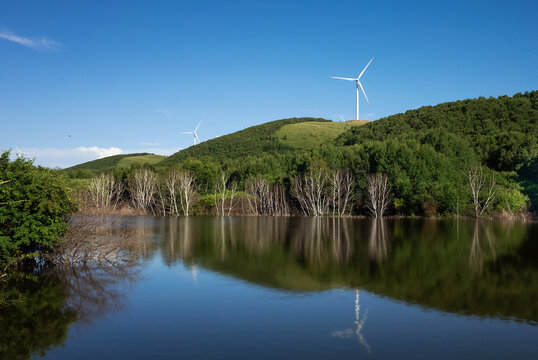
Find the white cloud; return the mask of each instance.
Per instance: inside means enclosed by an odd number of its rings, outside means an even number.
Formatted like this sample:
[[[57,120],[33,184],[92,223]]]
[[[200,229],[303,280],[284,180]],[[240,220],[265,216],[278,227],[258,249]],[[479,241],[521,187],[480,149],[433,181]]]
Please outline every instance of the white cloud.
[[[91,147],[67,148],[25,148],[21,149],[25,157],[34,158],[37,165],[49,167],[58,167],[63,168],[68,167],[88,161],[94,160],[100,158],[125,153],[122,149],[115,147],[105,148],[95,146]]]
[[[31,38],[19,36],[11,32],[3,29],[0,33],[0,39],[3,39],[20,44],[21,45],[35,49],[60,50],[61,44],[51,39],[44,37],[35,38]]]
[[[91,147],[80,147],[76,149],[78,151],[95,154],[98,158],[101,158],[115,155],[122,154],[123,150],[117,147],[103,148],[95,146]]]
[[[156,109],[155,112],[163,114],[169,114],[171,111],[167,109]]]
[[[157,142],[153,143],[149,142],[141,142],[140,144],[144,146],[158,146],[161,145]]]

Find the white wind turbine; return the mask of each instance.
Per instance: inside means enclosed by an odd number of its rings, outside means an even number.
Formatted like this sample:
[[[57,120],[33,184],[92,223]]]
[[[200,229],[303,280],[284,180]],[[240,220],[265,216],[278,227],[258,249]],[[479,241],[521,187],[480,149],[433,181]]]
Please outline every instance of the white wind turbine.
[[[198,136],[196,132],[201,123],[201,121],[200,121],[193,131],[189,132],[180,132],[180,134],[193,134],[193,143],[195,146],[197,142],[199,143],[200,141]]]
[[[357,78],[332,77],[330,78],[341,79],[351,81],[355,81],[356,85],[356,120],[359,120],[359,87],[360,87],[368,103],[370,103],[369,102],[368,98],[360,81],[360,79],[363,74],[373,60],[374,59],[373,57],[370,61],[362,71]]]

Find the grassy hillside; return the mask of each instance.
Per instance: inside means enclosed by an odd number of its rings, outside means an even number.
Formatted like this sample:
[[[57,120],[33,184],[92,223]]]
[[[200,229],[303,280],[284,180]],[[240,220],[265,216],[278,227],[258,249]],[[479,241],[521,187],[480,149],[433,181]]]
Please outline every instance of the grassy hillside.
[[[369,121],[361,121],[357,122],[353,121],[349,122],[324,122],[310,121],[308,122],[304,122],[285,125],[275,132],[276,138],[282,143],[288,146],[298,149],[314,149],[325,143],[333,142],[339,135],[353,127],[367,123]]]
[[[163,160],[165,156],[146,153],[136,153],[134,154],[126,154],[116,155],[95,160],[80,164],[63,170],[71,177],[83,177],[92,176],[98,172],[107,171],[111,171],[115,169],[129,168],[133,165],[139,165],[148,164],[153,165]]]
[[[251,127],[245,129],[231,134],[215,138],[185,149],[174,154],[161,162],[161,165],[172,165],[180,163],[189,158],[202,158],[207,156],[218,162],[225,161],[231,159],[238,159],[250,156],[259,156],[263,154],[280,154],[288,152],[293,152],[294,148],[287,143],[281,142],[276,134],[278,130],[287,125],[296,124],[304,122],[315,122],[319,123],[324,122],[331,123],[327,120],[318,118],[292,118],[274,121]]]

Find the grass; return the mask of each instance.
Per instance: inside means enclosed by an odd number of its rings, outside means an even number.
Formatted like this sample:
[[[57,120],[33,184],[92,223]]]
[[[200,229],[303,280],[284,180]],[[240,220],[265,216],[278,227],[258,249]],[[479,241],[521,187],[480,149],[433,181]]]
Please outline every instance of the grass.
[[[145,155],[135,156],[129,157],[125,157],[119,160],[116,166],[122,168],[129,167],[133,164],[151,164],[149,165],[155,164],[167,157],[165,156],[158,155],[152,154],[149,154]]]
[[[317,147],[324,143],[330,142],[337,138],[343,132],[353,127],[362,125],[369,122],[359,120],[358,122],[354,121],[350,122],[305,122],[285,125],[275,132],[275,136],[285,145],[300,149],[312,149]]]

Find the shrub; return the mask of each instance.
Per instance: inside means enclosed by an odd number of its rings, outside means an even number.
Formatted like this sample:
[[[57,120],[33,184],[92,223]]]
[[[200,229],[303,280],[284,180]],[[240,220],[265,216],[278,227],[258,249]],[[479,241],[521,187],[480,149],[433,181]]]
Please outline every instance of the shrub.
[[[31,253],[43,249],[51,248],[54,244],[58,242],[67,229],[67,217],[77,209],[74,202],[70,196],[70,190],[64,177],[54,170],[34,166],[31,160],[20,158],[10,162],[10,151],[3,151],[0,156],[0,263],[5,263],[14,259],[16,255]]]

